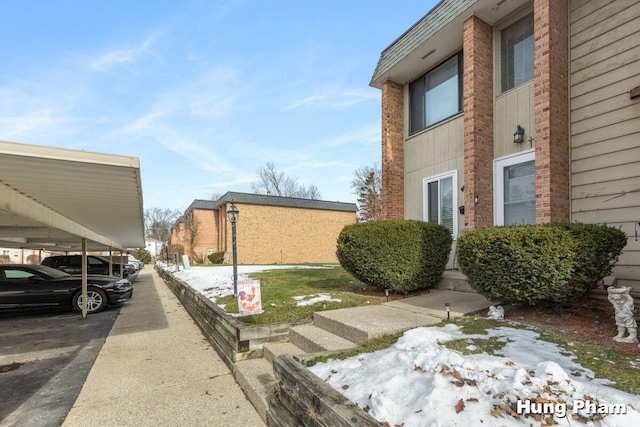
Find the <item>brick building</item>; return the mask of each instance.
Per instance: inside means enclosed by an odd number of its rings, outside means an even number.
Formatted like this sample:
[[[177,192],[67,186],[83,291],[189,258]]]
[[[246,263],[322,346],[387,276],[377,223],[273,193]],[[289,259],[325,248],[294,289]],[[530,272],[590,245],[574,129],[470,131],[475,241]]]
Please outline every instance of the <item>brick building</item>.
[[[442,223],[450,228],[454,238],[464,229],[495,225],[565,221],[607,224],[623,228],[630,240],[614,271],[620,285],[631,286],[640,293],[640,245],[636,237],[640,216],[640,31],[640,0],[443,0],[382,52],[370,84],[382,90],[382,197],[386,218],[408,218]]]
[[[172,229],[170,242],[171,246],[182,245],[193,261],[199,262],[212,252],[228,252],[230,263],[232,253],[231,226],[226,213],[232,204],[236,206],[240,213],[237,229],[237,245],[238,263],[243,264],[330,263],[336,263],[336,241],[343,227],[356,222],[356,204],[243,193],[229,192],[216,201],[204,200],[195,200]]]

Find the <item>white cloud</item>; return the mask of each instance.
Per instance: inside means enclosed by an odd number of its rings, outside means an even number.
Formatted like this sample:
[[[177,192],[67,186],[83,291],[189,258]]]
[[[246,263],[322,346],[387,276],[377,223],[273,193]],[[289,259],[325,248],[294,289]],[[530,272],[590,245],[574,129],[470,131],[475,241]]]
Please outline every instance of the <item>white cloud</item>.
[[[151,46],[156,42],[158,35],[155,33],[148,37],[137,47],[121,49],[115,49],[103,54],[90,64],[91,68],[103,72],[119,66],[127,67],[136,62],[140,58],[144,56],[156,56],[154,52],[151,50]]]
[[[334,147],[354,143],[366,145],[376,144],[380,142],[381,138],[381,128],[379,123],[370,123],[360,128],[346,133],[330,139],[321,144],[325,147]]]
[[[320,103],[319,101],[322,101],[328,98],[329,95],[325,93],[326,94],[319,94],[310,96],[293,102],[285,107],[283,111],[289,111],[297,109],[303,107]]]
[[[321,107],[337,109],[345,108],[363,102],[380,99],[380,95],[377,90],[345,89],[338,87],[327,87],[317,93],[294,101],[286,106],[283,111],[289,111],[307,107]]]

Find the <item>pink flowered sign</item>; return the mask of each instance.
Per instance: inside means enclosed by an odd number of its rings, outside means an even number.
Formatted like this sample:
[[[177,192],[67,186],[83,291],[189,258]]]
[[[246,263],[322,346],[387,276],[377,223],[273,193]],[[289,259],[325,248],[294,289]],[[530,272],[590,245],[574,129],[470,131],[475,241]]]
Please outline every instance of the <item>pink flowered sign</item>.
[[[239,280],[237,283],[238,294],[237,296],[239,311],[240,316],[259,314],[263,312],[262,307],[260,289],[260,280]]]

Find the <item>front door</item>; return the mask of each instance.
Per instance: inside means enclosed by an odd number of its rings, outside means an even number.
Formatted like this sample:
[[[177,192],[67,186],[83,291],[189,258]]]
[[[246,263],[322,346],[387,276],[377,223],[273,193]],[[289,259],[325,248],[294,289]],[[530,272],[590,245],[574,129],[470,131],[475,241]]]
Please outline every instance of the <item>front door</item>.
[[[495,211],[495,225],[535,224],[535,163],[534,150],[495,160],[494,165]]]

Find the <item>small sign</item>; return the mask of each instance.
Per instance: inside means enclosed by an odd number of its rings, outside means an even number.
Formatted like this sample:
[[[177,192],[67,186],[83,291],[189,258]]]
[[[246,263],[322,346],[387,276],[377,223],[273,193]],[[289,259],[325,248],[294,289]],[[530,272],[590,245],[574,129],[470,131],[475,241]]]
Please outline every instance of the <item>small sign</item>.
[[[239,280],[237,283],[237,289],[238,293],[237,297],[239,310],[239,314],[242,316],[259,314],[263,312],[262,308],[260,288],[260,280]]]

